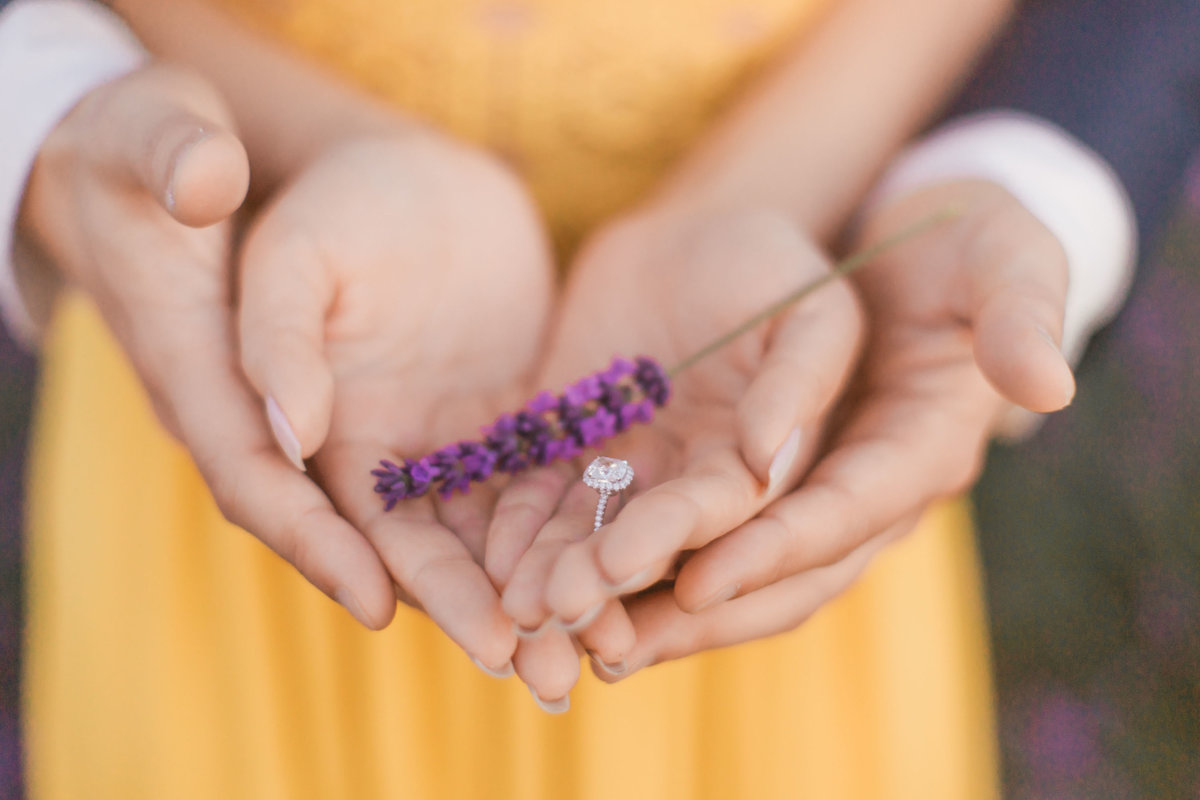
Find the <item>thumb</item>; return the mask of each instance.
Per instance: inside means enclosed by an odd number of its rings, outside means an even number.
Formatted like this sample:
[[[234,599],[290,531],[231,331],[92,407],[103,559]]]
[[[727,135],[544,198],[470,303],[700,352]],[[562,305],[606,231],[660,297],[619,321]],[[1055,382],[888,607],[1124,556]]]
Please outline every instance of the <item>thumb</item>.
[[[1032,411],[1044,413],[1061,409],[1071,402],[1075,389],[1073,372],[1060,351],[1067,286],[1066,254],[1053,235],[1014,200],[1010,206],[992,214],[980,224],[973,227],[964,242],[965,275],[974,335],[973,348],[977,364],[992,386],[1010,401]]]
[[[326,313],[333,301],[336,287],[311,239],[304,232],[267,213],[246,239],[242,257],[239,321],[242,365],[246,376],[264,400],[266,414],[281,450],[297,468],[304,470],[303,458],[310,456],[323,444],[331,424],[334,389],[333,377],[324,354]]]
[[[169,214],[186,225],[201,227],[219,222],[232,214],[243,202],[250,182],[248,157],[240,140],[232,131],[232,117],[217,91],[201,78],[178,68],[154,66],[125,78],[134,84],[110,93],[99,107],[93,128],[95,136],[92,151],[96,165],[147,190]]]

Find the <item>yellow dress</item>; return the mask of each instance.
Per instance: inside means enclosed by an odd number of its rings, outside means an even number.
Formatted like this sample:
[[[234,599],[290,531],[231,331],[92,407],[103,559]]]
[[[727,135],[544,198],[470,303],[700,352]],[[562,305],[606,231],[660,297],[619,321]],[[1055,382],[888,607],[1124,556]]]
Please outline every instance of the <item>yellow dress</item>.
[[[63,304],[48,340],[31,484],[25,717],[31,797],[75,800],[370,798],[546,798],[903,798],[971,800],[996,796],[991,698],[983,609],[969,520],[961,503],[929,513],[918,531],[877,559],[858,585],[793,633],[648,669],[611,688],[585,674],[566,716],[542,714],[519,681],[486,678],[423,617],[405,608],[386,632],[369,634],[249,536],[223,522],[184,452],[159,430],[142,392],[90,306],[76,298]],[[821,3],[802,0],[531,0],[388,2],[381,0],[228,0],[246,19],[402,106],[507,156],[528,179],[564,247],[645,191],[753,70],[813,18]]]

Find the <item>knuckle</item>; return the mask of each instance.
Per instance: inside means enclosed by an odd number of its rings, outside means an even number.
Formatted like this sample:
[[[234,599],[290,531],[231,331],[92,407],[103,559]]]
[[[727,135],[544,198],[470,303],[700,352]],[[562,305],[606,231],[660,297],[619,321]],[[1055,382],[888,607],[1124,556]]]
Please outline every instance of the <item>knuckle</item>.
[[[506,534],[513,532],[524,524],[532,524],[546,516],[547,509],[532,498],[520,497],[506,500],[498,505],[493,516],[493,525],[495,530]]]

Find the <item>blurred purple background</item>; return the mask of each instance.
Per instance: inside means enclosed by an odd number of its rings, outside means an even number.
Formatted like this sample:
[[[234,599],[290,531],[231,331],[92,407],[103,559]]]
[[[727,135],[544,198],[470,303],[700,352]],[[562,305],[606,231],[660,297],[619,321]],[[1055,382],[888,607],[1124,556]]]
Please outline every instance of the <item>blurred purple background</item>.
[[[1146,260],[1129,303],[1116,323],[1097,338],[1079,372],[1079,392],[1072,408],[1052,418],[1035,439],[1017,447],[995,448],[975,495],[991,605],[1007,797],[1022,800],[1122,798],[1200,798],[1200,368],[1200,169],[1163,249]],[[19,666],[21,636],[21,485],[35,372],[34,362],[0,336],[0,671],[0,797],[20,797]]]

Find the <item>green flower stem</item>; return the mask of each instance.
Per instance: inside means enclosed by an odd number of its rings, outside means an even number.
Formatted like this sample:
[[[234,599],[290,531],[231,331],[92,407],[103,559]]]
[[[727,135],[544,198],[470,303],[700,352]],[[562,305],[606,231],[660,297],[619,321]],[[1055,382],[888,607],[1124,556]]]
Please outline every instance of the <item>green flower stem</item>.
[[[827,274],[807,284],[768,306],[740,325],[688,356],[668,370],[668,375],[672,378],[809,295],[829,283],[849,275],[867,264],[886,251],[940,224],[959,216],[961,212],[958,208],[948,208],[922,219],[877,243],[846,258],[840,262]]]

